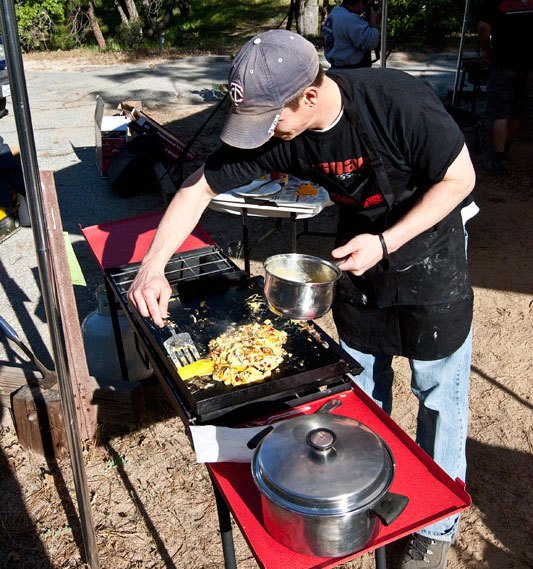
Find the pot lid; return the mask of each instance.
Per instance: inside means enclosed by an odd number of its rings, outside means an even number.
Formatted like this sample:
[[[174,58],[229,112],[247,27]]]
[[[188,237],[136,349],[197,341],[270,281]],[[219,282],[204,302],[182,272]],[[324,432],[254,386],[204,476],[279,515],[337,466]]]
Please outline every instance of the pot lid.
[[[338,514],[365,508],[383,496],[391,485],[394,472],[394,463],[389,449],[382,439],[367,427],[352,419],[337,415],[315,414],[294,418],[276,424],[273,431],[263,440],[255,452],[252,464],[252,473],[259,490],[275,503],[288,509],[302,513],[315,514]]]

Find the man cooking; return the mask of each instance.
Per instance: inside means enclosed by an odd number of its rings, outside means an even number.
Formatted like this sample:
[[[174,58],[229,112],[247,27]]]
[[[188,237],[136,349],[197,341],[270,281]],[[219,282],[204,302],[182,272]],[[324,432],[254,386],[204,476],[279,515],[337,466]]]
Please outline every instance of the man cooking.
[[[194,228],[212,197],[272,171],[286,172],[322,184],[339,207],[337,246],[332,252],[344,274],[338,285],[333,313],[342,346],[366,369],[355,380],[385,411],[391,412],[392,358],[396,355],[408,357],[412,371],[412,389],[419,401],[417,441],[451,477],[465,479],[466,465],[465,453],[471,349],[472,292],[467,268],[464,223],[475,174],[462,134],[426,83],[397,70],[363,69],[322,72],[315,47],[296,33],[273,29],[252,39],[238,53],[229,72],[229,92],[234,105],[221,134],[223,144],[187,179],[170,204],[127,295],[140,312],[162,327],[171,291],[163,272],[167,261]],[[457,515],[436,523],[411,536],[400,562],[401,569],[445,568],[448,551],[458,529]]]

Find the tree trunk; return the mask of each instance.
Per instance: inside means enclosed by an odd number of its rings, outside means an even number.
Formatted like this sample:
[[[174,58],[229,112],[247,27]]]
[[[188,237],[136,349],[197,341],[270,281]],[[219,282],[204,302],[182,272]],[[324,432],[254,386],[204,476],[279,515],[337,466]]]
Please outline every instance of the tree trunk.
[[[119,13],[121,20],[123,24],[127,24],[128,22],[128,17],[127,17],[125,12],[120,3],[118,0],[115,0],[115,4]]]
[[[106,42],[102,32],[95,14],[95,10],[93,0],[89,0],[88,5],[88,18],[89,18],[92,30],[100,50],[106,50]]]
[[[331,8],[329,0],[323,0],[322,6],[319,10],[320,20],[320,25],[324,24],[323,23],[326,19],[329,13],[332,8]]]
[[[124,0],[124,4],[126,8],[127,15],[129,16],[129,21],[138,20],[139,16],[136,5],[134,0]]]
[[[319,0],[298,0],[297,13],[297,29],[298,33],[304,36],[318,36],[319,8]]]

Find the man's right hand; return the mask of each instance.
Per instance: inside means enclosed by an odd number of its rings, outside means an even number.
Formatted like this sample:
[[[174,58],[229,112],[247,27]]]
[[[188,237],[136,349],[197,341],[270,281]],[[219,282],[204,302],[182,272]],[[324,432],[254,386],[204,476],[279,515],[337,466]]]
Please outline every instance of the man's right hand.
[[[139,272],[133,281],[128,291],[128,299],[131,304],[135,306],[143,317],[151,317],[155,325],[162,327],[164,326],[164,320],[168,314],[168,304],[171,294],[171,288],[168,281],[165,276],[163,271],[151,269],[148,265],[141,265]]]
[[[203,174],[203,165],[187,178],[170,203],[161,221],[148,251],[145,256],[138,273],[128,291],[128,299],[131,304],[136,307],[143,317],[151,317],[155,325],[164,327],[164,320],[168,314],[168,304],[171,294],[171,288],[164,274],[164,269],[172,255],[191,233],[214,194],[211,190]]]

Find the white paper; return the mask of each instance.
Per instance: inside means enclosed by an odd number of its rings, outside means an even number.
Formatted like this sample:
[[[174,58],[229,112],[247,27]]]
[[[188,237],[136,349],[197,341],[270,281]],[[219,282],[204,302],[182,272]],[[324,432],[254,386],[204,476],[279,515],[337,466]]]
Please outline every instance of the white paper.
[[[251,462],[254,450],[248,448],[247,444],[256,434],[265,429],[265,426],[252,427],[246,428],[237,428],[221,427],[209,425],[203,426],[195,426],[191,425],[190,427],[197,463],[225,462],[238,462],[242,463]]]

